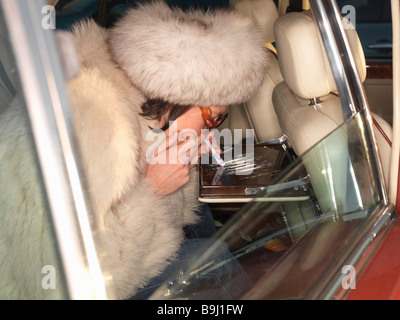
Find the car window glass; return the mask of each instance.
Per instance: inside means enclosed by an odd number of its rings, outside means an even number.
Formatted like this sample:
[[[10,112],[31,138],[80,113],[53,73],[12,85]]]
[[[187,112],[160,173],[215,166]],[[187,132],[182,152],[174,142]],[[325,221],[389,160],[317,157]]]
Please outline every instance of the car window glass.
[[[391,11],[390,0],[384,0],[380,1],[372,0],[338,0],[337,2],[343,16],[351,20],[356,29],[363,47],[365,55],[367,59],[381,59],[390,60],[392,55],[392,48],[391,50],[392,38]]]
[[[98,0],[59,0],[55,6],[57,17],[57,29],[70,29],[75,22],[88,18],[92,18],[105,27],[109,27],[113,25],[128,9],[135,6],[140,3],[144,3],[148,0],[127,0],[123,1],[115,0],[104,1],[100,6]],[[184,10],[188,10],[192,8],[204,10],[218,8],[229,8],[229,0],[165,0],[166,3],[172,7],[178,7]]]
[[[0,227],[0,299],[36,299],[67,298],[64,282],[64,277],[60,264],[46,201],[46,194],[43,187],[28,119],[28,114],[25,106],[23,93],[19,84],[18,72],[4,22],[3,13],[0,9]]]
[[[365,127],[363,114],[357,114],[312,148],[287,169],[272,185],[280,186],[293,181],[286,190],[271,191],[243,208],[230,220],[222,228],[214,238],[191,258],[188,263],[163,285],[155,294],[155,298],[178,298],[205,299],[214,289],[224,293],[222,298],[229,299],[247,298],[252,299],[306,299],[308,295],[323,279],[328,270],[333,270],[340,275],[342,268],[347,266],[338,263],[342,256],[352,250],[372,219],[381,200],[375,184],[376,178],[370,158],[371,151],[363,138]],[[233,271],[233,267],[228,267],[230,277],[224,285],[225,291],[216,283],[210,286],[209,279],[223,266],[232,266],[240,271]],[[225,245],[229,247],[240,267],[229,258],[215,256],[220,247]]]

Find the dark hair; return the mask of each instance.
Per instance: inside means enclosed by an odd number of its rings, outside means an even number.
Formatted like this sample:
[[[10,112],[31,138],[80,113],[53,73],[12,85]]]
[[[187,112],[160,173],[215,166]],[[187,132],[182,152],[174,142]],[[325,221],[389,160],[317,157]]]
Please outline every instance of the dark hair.
[[[172,104],[163,100],[159,99],[148,99],[141,107],[142,111],[140,115],[146,118],[153,120],[161,120],[162,117],[169,112],[168,118],[165,125],[160,129],[164,131],[168,129],[170,121],[174,121],[175,120],[189,110],[193,106],[189,105],[184,105]]]

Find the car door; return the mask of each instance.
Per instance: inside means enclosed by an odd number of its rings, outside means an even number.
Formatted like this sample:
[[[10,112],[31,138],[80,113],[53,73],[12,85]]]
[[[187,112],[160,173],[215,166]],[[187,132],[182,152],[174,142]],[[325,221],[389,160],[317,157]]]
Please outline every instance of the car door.
[[[200,250],[172,277],[155,293],[154,298],[202,298],[202,279],[206,280],[222,266],[228,265],[232,260],[215,259],[214,252],[220,242],[226,243],[242,268],[238,273],[244,272],[248,278],[239,283],[232,281],[234,287],[239,286],[246,288],[233,298],[242,299],[333,299],[344,298],[356,287],[357,275],[361,273],[371,255],[389,230],[398,224],[394,206],[388,199],[373,133],[373,129],[363,90],[355,70],[350,62],[350,50],[342,37],[341,21],[334,8],[335,1],[310,1],[329,59],[342,102],[345,119],[343,124],[308,150],[273,181],[271,191],[264,194],[243,208]],[[286,184],[297,181],[300,177],[306,177],[307,184]],[[275,186],[291,185],[286,191]],[[232,291],[226,289],[227,297],[231,298]],[[215,289],[207,286],[205,292]]]

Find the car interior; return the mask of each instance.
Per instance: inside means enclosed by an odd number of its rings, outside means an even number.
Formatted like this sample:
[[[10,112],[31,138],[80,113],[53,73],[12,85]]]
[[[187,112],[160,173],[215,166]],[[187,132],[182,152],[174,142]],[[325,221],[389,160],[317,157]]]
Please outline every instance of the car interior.
[[[359,148],[357,138],[352,135],[350,128],[346,134],[335,133],[325,148],[312,148],[344,123],[342,103],[338,94],[335,81],[322,40],[307,1],[303,1],[301,9],[290,6],[289,0],[285,11],[272,0],[230,0],[230,5],[236,10],[253,17],[263,31],[270,61],[263,84],[255,95],[248,101],[240,105],[231,106],[229,118],[220,129],[254,129],[256,142],[265,145],[281,143],[282,147],[292,150],[296,158],[307,154],[304,164],[305,179],[309,179],[308,191],[314,202],[296,203],[281,203],[276,207],[259,204],[250,205],[243,211],[244,223],[238,228],[241,240],[236,239],[234,235],[227,236],[227,240],[236,256],[242,257],[252,244],[255,248],[262,234],[269,231],[267,238],[279,230],[285,229],[284,224],[294,225],[303,224],[303,228],[288,228],[286,241],[277,243],[275,255],[266,255],[254,249],[252,258],[242,259],[242,264],[247,266],[256,280],[258,275],[265,273],[262,283],[264,298],[286,298],[301,295],[302,290],[287,289],[287,296],[284,289],[276,290],[276,282],[284,276],[291,280],[280,282],[280,285],[306,287],[311,279],[317,276],[318,265],[323,265],[327,254],[320,251],[325,245],[332,248],[332,253],[338,250],[334,243],[341,237],[345,238],[350,234],[343,225],[331,222],[312,227],[316,217],[331,210],[333,202],[338,204],[337,210],[342,213],[357,212],[361,204],[343,201],[343,189],[349,194],[360,192],[357,185],[352,185],[352,174],[363,175],[364,168],[349,158],[348,147]],[[383,118],[380,111],[381,105],[370,106],[375,137],[378,147],[382,168],[386,181],[388,181],[390,166],[392,131],[387,115]],[[364,82],[367,77],[367,64],[363,49],[355,28],[347,27],[345,31],[360,81]],[[224,216],[236,212],[241,205],[225,202],[209,204],[217,220],[224,221]],[[304,179],[294,174],[289,180],[277,182],[273,187],[293,182],[299,187]],[[330,163],[330,169],[334,174],[330,177],[321,174],[326,163]],[[298,248],[294,251],[288,251],[284,258],[278,252],[285,251],[296,243]],[[297,268],[308,270],[303,274],[304,280],[299,280]],[[280,259],[285,259],[287,263],[281,264],[277,268],[271,267]],[[298,253],[303,250],[306,257],[303,262]],[[250,293],[248,298],[261,298],[256,294]],[[349,21],[343,17],[342,24],[349,26]],[[251,259],[257,260],[260,264],[252,264]],[[334,182],[329,185],[329,178]],[[263,220],[261,213],[265,213]]]
[[[343,123],[343,114],[340,98],[337,93],[336,85],[330,67],[318,30],[310,10],[296,10],[301,12],[290,12],[280,16],[274,1],[270,0],[239,0],[231,1],[231,5],[237,10],[253,17],[263,31],[270,61],[263,84],[256,94],[248,102],[230,107],[230,116],[222,126],[232,130],[237,129],[253,129],[257,143],[279,140],[285,138],[285,142],[299,157],[319,141]],[[371,112],[373,118],[376,137],[386,181],[388,181],[390,166],[392,129],[389,123],[377,113]],[[362,81],[366,81],[367,67],[362,47],[355,28],[345,28],[348,39],[356,64],[359,75]],[[320,190],[321,182],[313,181],[314,190]],[[370,110],[379,110],[380,106],[370,106]],[[314,165],[307,169],[311,170]]]

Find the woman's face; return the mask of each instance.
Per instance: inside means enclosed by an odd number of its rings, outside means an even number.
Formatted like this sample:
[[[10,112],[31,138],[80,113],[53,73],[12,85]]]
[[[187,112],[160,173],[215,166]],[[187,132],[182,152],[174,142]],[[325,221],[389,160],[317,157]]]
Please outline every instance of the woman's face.
[[[191,108],[177,119],[177,131],[179,132],[186,129],[190,129],[195,130],[198,135],[200,134],[202,129],[208,129],[202,115],[202,109],[198,106],[194,106]],[[226,113],[228,106],[212,106],[208,108],[210,108],[211,112],[211,120]]]

